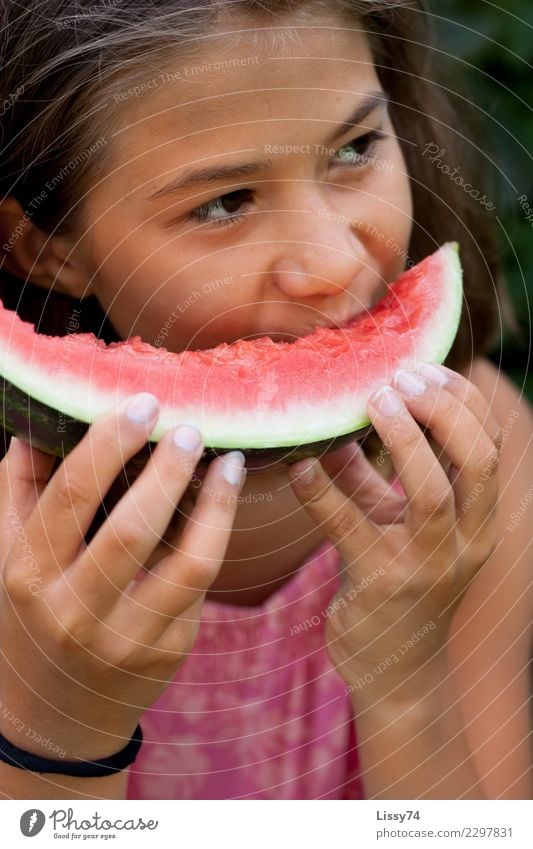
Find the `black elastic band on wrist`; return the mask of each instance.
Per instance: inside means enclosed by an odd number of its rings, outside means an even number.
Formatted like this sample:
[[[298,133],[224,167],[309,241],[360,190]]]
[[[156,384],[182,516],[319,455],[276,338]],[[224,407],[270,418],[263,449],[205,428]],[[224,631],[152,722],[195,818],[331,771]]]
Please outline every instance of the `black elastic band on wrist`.
[[[131,739],[123,749],[115,754],[96,761],[64,761],[45,759],[23,750],[13,745],[0,732],[0,760],[13,766],[34,772],[62,774],[83,777],[102,777],[122,770],[134,761],[143,742],[142,727],[138,725]]]

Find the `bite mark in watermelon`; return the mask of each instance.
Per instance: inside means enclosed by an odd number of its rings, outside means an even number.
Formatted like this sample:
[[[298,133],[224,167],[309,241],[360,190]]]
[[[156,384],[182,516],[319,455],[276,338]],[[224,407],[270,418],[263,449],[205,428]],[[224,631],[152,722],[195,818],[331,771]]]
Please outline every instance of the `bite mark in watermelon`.
[[[390,382],[398,368],[410,369],[424,361],[443,363],[456,335],[462,307],[462,272],[456,243],[448,243],[418,264],[404,272],[389,288],[387,295],[371,310],[341,329],[318,328],[310,335],[291,342],[276,342],[267,337],[221,344],[212,349],[177,353],[154,347],[137,337],[108,345],[90,333],[53,337],[36,333],[33,326],[0,305],[0,371],[3,387],[2,417],[4,428],[48,452],[62,457],[78,442],[90,423],[126,397],[139,392],[152,392],[161,403],[161,414],[150,440],[156,443],[168,428],[182,422],[197,426],[203,434],[207,457],[236,447],[244,451],[250,469],[281,460],[287,462],[320,453],[368,430],[367,402],[371,393]]]

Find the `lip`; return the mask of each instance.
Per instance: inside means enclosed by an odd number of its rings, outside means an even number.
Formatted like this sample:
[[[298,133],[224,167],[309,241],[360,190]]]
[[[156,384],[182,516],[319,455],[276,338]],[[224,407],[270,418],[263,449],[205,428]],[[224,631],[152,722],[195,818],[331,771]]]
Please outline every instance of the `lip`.
[[[335,320],[331,319],[327,321],[319,321],[315,323],[307,329],[300,333],[296,334],[290,334],[290,338],[288,333],[265,333],[264,335],[269,337],[273,342],[284,342],[295,343],[298,339],[310,336],[319,329],[326,329],[339,330],[348,327],[357,318],[363,315],[367,310],[363,309],[351,314],[346,318],[340,318]]]
[[[351,324],[354,320],[364,314],[365,310],[359,310],[349,315],[347,318],[332,320],[327,321],[329,322],[319,323],[316,327],[322,327],[328,329],[342,329],[346,327]]]

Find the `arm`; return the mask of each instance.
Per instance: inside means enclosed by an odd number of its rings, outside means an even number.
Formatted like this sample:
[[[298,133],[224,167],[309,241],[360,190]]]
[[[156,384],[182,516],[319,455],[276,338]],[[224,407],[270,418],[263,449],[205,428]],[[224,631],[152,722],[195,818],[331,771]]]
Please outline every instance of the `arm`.
[[[415,799],[487,799],[478,774],[475,760],[471,753],[450,672],[446,665],[436,663],[423,674],[418,673],[406,684],[405,692],[387,696],[375,701],[356,691],[352,696],[353,713],[356,719],[359,758],[366,798]]]
[[[23,750],[37,756],[54,760],[95,760],[111,756],[126,745],[127,739],[121,734],[98,733],[84,727],[74,720],[50,710],[50,706],[45,702],[35,703],[35,695],[31,686],[22,683],[18,695],[19,711],[28,711],[23,715],[35,717],[33,724],[40,730],[34,734],[30,733],[37,730],[5,707],[0,716],[0,731],[9,742]],[[39,773],[19,768],[0,760],[0,792],[4,798],[19,799],[89,799],[93,798],[126,799],[129,768],[101,777],[88,777],[70,776],[57,773]],[[43,748],[39,738],[45,738],[52,749]],[[68,690],[68,680],[64,681],[64,689]],[[105,715],[106,709],[104,704],[100,715]]]
[[[497,538],[502,541],[475,578],[461,602],[450,627],[446,660],[441,669],[433,669],[425,685],[413,681],[404,703],[391,697],[372,707],[364,693],[356,691],[352,696],[364,782],[369,797],[404,798],[412,792],[418,798],[532,799],[533,793],[531,770],[532,754],[527,742],[531,732],[529,663],[533,636],[533,583],[531,579],[531,525],[523,515],[520,522],[511,519],[531,485],[533,413],[512,383],[486,360],[479,360],[469,378],[482,391],[502,429],[503,439],[499,468],[500,492],[496,516]],[[426,698],[415,698],[424,688],[432,690]]]
[[[359,452],[338,473],[336,488],[317,462],[308,481],[293,476],[293,487],[310,514],[322,525],[342,555],[344,584],[333,614],[326,623],[327,652],[353,696],[365,786],[368,796],[390,798],[490,798],[490,786],[484,783],[469,736],[448,651],[451,621],[477,576],[481,575],[498,545],[494,518],[498,496],[498,469],[501,429],[476,386],[448,369],[430,369],[423,372],[429,384],[393,382],[402,395],[403,405],[390,390],[370,403],[370,417],[382,441],[387,444],[405,494],[404,509],[395,516],[390,507],[382,519],[378,501],[371,511],[375,521],[370,521],[365,496],[385,485]],[[358,580],[380,566],[380,576],[357,592]],[[417,423],[430,430],[437,447],[433,450]],[[470,509],[461,509],[474,491]],[[295,469],[303,471],[303,460]]]
[[[229,538],[244,476],[241,454],[230,454],[212,461],[190,520],[169,554],[157,560],[142,582],[134,580],[143,564],[152,556],[188,484],[202,452],[201,436],[186,426],[164,434],[143,470],[87,546],[84,540],[102,498],[122,468],[123,462],[140,450],[155,423],[158,405],[145,406],[146,396],[127,401],[98,420],[50,478],[53,459],[14,439],[0,467],[0,730],[9,742],[28,752],[52,759],[47,742],[67,761],[102,759],[120,750],[131,737],[143,712],[160,696],[193,645],[206,592],[219,571]],[[126,798],[127,770],[100,778],[75,778],[52,773],[36,774],[0,762],[0,793],[9,798]]]
[[[524,495],[531,489],[533,464],[533,411],[511,381],[488,361],[479,359],[473,366],[471,380],[485,396],[502,428],[503,440],[499,470],[499,495],[496,515],[497,537],[501,543],[472,583],[451,624],[448,657],[470,747],[489,799],[533,799],[531,733],[531,695],[530,662],[533,639],[533,597],[531,532],[533,516],[533,504],[524,502]]]

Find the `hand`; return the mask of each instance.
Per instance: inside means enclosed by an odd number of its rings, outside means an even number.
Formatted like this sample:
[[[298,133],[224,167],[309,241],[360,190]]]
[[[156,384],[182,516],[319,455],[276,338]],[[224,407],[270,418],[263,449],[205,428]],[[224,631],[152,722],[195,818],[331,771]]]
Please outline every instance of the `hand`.
[[[386,518],[359,497],[372,479],[376,496],[386,496],[385,485],[362,473],[360,458],[339,471],[334,484],[318,461],[303,460],[290,467],[292,486],[297,497],[338,548],[344,563],[342,588],[330,606],[325,634],[330,658],[348,685],[380,696],[402,688],[412,674],[443,654],[450,622],[467,587],[494,550],[496,545],[494,521],[498,490],[497,471],[502,434],[481,393],[468,380],[444,367],[421,367],[410,387],[396,378],[394,385],[371,397],[368,413],[382,442],[386,443],[407,499],[400,521],[395,520],[393,507]],[[426,426],[449,462],[441,465],[418,423]],[[300,476],[306,471],[311,474],[309,482]],[[361,485],[359,492],[353,485],[358,479]]]
[[[230,536],[244,474],[240,452],[216,458],[209,467],[197,503],[174,552],[158,561],[142,581],[134,579],[159,543],[202,453],[201,435],[189,427],[164,434],[145,468],[86,546],[84,539],[103,497],[127,460],[144,446],[159,414],[154,397],[142,395],[97,420],[50,478],[54,459],[14,438],[0,468],[0,699],[4,710],[0,717],[0,729],[13,744],[47,757],[31,729],[67,751],[66,759],[103,757],[120,750],[132,734],[144,710],[163,692],[195,641],[204,595],[218,573]],[[143,412],[142,400],[152,402],[152,414]],[[172,439],[176,434],[186,438],[180,446]]]

